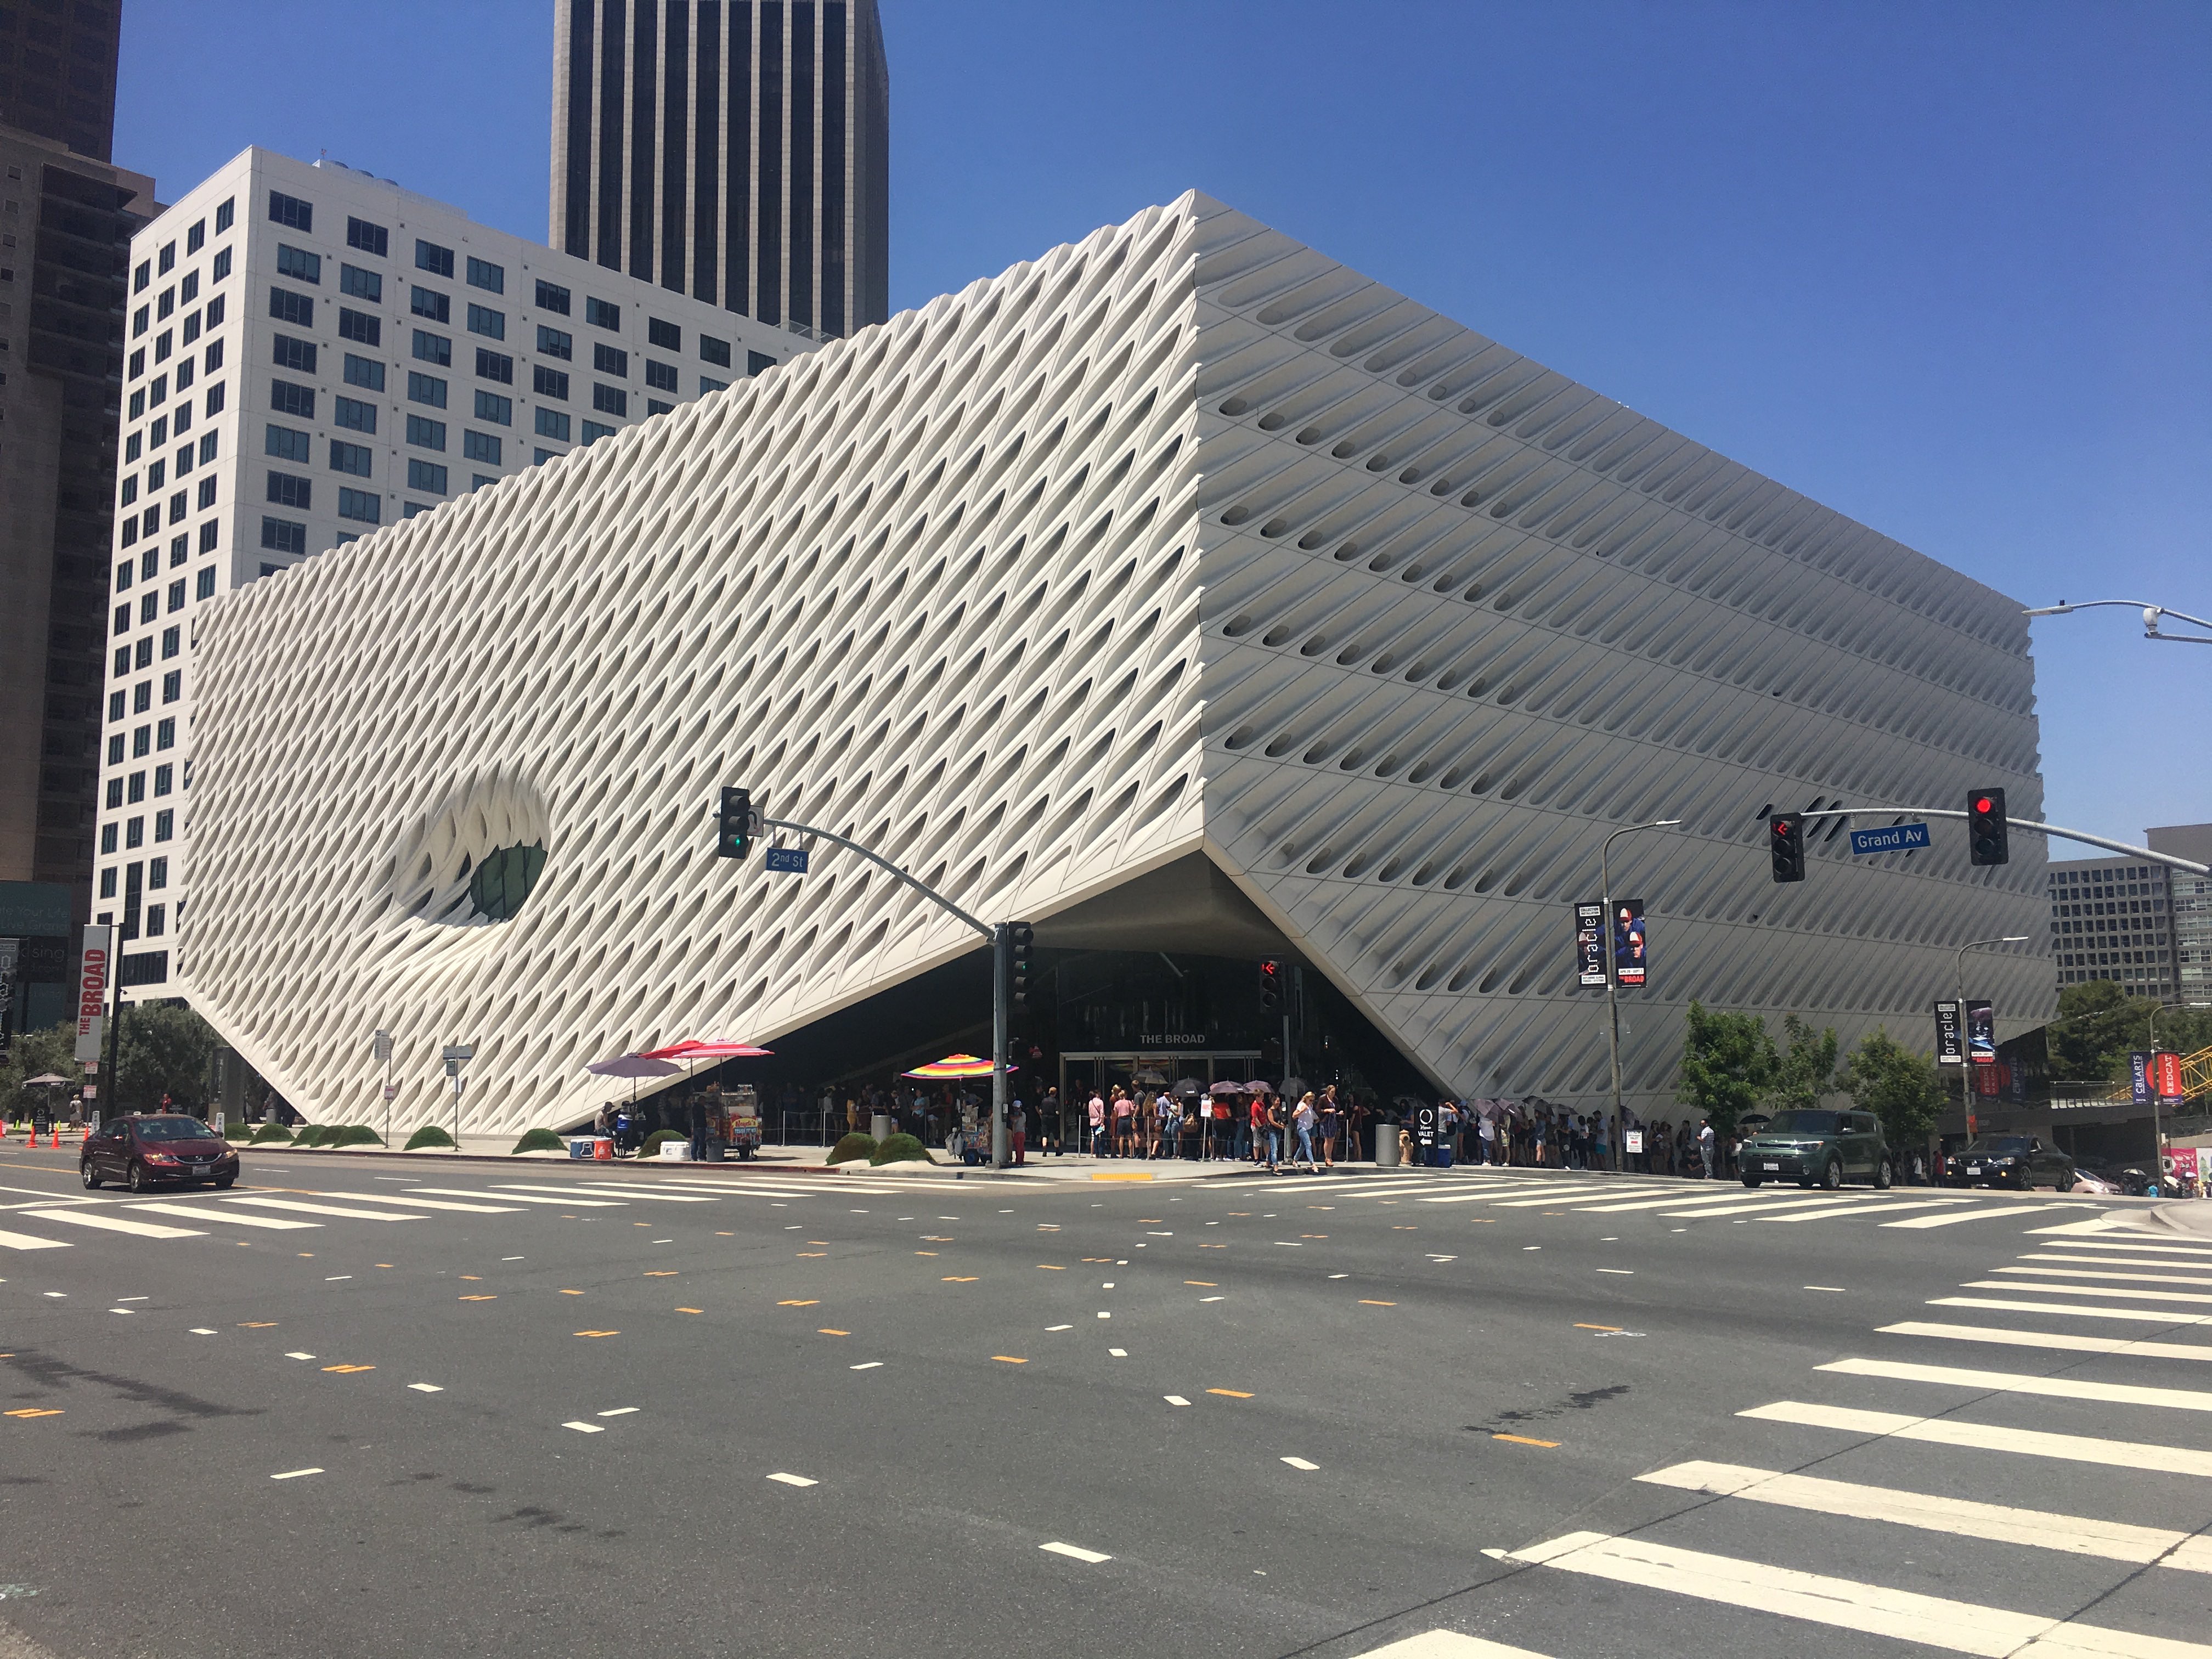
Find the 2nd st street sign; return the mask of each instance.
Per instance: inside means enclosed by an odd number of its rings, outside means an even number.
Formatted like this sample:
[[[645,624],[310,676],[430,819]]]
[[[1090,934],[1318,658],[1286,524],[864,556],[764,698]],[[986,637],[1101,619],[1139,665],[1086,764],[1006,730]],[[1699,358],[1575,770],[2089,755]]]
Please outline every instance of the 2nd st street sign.
[[[1915,823],[1869,830],[1853,830],[1850,837],[1853,855],[1865,855],[1926,848],[1930,845],[1928,827],[1925,823]]]

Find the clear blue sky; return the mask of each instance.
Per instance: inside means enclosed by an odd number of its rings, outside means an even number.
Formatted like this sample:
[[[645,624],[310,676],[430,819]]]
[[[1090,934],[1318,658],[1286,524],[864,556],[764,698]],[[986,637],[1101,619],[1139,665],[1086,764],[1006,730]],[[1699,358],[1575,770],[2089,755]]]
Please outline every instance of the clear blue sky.
[[[2090,598],[2150,599],[2212,616],[2212,5],[2191,3],[1480,4],[1365,0],[883,0],[893,81],[893,306],[908,307],[1194,185],[1750,465],[2031,605]],[[542,240],[549,166],[551,0],[127,0],[116,156],[175,194],[251,142],[307,158],[327,152]],[[2212,820],[2212,648],[2147,643],[2128,612],[2039,622],[2035,632],[2050,817],[2134,841],[2147,824]]]

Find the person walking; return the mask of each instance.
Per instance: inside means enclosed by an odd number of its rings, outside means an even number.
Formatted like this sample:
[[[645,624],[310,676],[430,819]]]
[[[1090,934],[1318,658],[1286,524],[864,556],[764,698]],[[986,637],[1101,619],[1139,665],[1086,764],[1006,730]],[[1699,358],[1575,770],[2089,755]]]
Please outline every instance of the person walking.
[[[1716,1178],[1717,1155],[1717,1134],[1709,1120],[1700,1120],[1697,1134],[1698,1151],[1705,1179],[1711,1180]]]
[[[1017,1097],[1011,1103],[1008,1116],[1010,1145],[1012,1164],[1018,1167],[1025,1162],[1025,1141],[1027,1124],[1027,1115],[1023,1102]]]
[[[1292,1122],[1295,1136],[1295,1155],[1291,1161],[1296,1165],[1303,1166],[1308,1173],[1317,1172],[1314,1140],[1319,1118],[1316,1097],[1312,1091],[1308,1091],[1301,1097],[1293,1112]]]
[[[1335,1167],[1337,1152],[1344,1131],[1344,1111],[1337,1097],[1335,1085],[1332,1085],[1324,1091],[1320,1108],[1320,1138],[1324,1164],[1332,1170]]]
[[[1270,1176],[1281,1173],[1279,1167],[1283,1150],[1284,1133],[1287,1127],[1279,1096],[1269,1096],[1266,1102],[1264,1120],[1265,1125],[1266,1159]]]

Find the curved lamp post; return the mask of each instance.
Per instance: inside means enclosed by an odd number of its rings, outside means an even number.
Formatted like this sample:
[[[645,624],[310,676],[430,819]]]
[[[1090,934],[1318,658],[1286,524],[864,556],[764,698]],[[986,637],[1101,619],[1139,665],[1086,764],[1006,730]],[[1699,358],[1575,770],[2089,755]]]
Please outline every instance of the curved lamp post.
[[[1644,830],[1679,826],[1682,820],[1662,820],[1625,827],[1608,835],[1601,849],[1602,959],[1605,965],[1608,1028],[1614,1168],[1623,1168],[1622,1139],[1621,1073],[1617,1003],[1618,965],[1613,934],[1613,920],[1609,878],[1609,852],[1613,842],[1626,835]]]
[[[2023,614],[2029,617],[2060,616],[2090,608],[2111,607],[2139,610],[2142,617],[2146,638],[2170,642],[2212,644],[2212,635],[2200,636],[2169,635],[2160,631],[2160,618],[2168,617],[2195,626],[2212,629],[2212,622],[2166,607],[2136,601],[2106,600],[2070,603],[2063,601],[2055,605],[2026,610]]]

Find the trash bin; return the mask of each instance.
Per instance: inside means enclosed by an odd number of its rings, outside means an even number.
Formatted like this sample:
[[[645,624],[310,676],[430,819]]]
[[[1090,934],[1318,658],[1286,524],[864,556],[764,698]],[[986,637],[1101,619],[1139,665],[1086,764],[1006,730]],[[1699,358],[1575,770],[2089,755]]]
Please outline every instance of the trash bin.
[[[1384,1121],[1375,1126],[1375,1163],[1378,1168],[1397,1167],[1400,1163],[1398,1139],[1400,1126],[1395,1122]]]
[[[879,1144],[888,1139],[894,1132],[892,1117],[888,1114],[878,1113],[872,1115],[871,1121],[871,1135]]]

